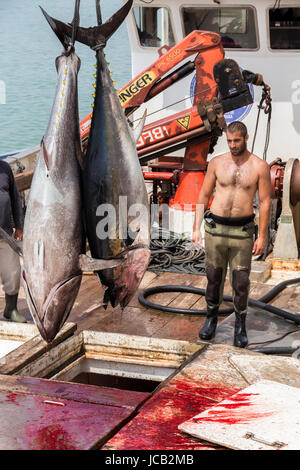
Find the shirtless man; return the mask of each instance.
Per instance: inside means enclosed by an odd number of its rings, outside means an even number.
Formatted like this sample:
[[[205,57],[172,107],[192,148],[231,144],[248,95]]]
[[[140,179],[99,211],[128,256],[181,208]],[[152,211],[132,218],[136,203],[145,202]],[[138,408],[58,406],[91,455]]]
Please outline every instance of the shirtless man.
[[[222,303],[224,282],[228,263],[230,270],[230,280],[233,292],[233,304],[236,317],[235,322],[234,345],[238,347],[245,347],[248,343],[246,328],[246,317],[249,288],[249,279],[252,255],[259,255],[264,253],[269,219],[271,200],[271,186],[269,166],[266,162],[248,151],[247,146],[248,137],[246,125],[237,121],[230,124],[227,129],[227,140],[230,152],[211,159],[204,182],[199,194],[192,239],[195,244],[201,245],[201,237],[200,228],[204,216],[205,223],[205,242],[207,286],[206,291],[207,315],[205,323],[199,334],[201,339],[208,340],[214,337],[217,324],[218,307]],[[259,230],[258,237],[253,245],[254,227],[253,201],[257,190],[259,201]],[[214,188],[216,189],[209,212],[204,213],[208,207]]]

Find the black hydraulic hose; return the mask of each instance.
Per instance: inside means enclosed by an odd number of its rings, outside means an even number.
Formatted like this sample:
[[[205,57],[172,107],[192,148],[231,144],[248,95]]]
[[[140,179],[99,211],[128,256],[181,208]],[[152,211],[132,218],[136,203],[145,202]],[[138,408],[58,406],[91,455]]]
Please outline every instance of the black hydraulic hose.
[[[166,312],[182,314],[197,315],[206,315],[208,310],[204,310],[173,308],[156,304],[146,300],[147,297],[154,294],[165,292],[178,292],[191,293],[199,295],[205,295],[205,289],[198,288],[189,286],[171,285],[164,286],[160,286],[148,288],[143,291],[139,294],[138,299],[141,304],[150,308],[161,310]],[[235,310],[231,307],[219,310],[219,314],[228,314],[233,312]],[[226,296],[230,299],[233,299],[230,297]]]
[[[164,292],[177,292],[192,293],[200,295],[205,295],[205,289],[188,286],[170,285],[168,286],[159,286],[146,289],[140,293],[138,299],[141,304],[147,307],[171,313],[185,314],[190,315],[206,315],[208,310],[183,309],[164,306],[150,302],[146,298],[151,295]],[[267,311],[300,325],[300,317],[282,309],[266,304],[271,300],[286,287],[292,284],[300,283],[300,278],[294,278],[280,283],[269,291],[269,292],[259,299],[255,300],[250,298],[248,300],[248,306],[255,307]],[[234,312],[234,307],[219,310],[219,314],[228,314]],[[223,295],[223,300],[226,301],[233,302],[232,296]]]
[[[292,354],[299,350],[299,347],[288,347],[281,346],[283,347],[266,347],[249,349],[249,350],[269,355],[278,354]]]
[[[287,280],[281,282],[275,286],[267,293],[259,299],[262,303],[267,303],[271,300],[283,290],[288,286],[291,285],[296,284],[298,281],[300,284],[300,276],[299,278],[295,278]]]

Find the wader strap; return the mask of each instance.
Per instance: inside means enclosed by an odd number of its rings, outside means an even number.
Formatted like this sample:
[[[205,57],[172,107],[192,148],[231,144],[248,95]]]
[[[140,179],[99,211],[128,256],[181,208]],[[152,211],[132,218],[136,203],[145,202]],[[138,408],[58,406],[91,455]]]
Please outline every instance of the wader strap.
[[[212,213],[213,212],[209,212],[207,213],[206,213],[204,218],[206,222],[210,225],[211,224],[211,220],[218,224],[230,226],[245,226],[253,221],[255,217],[255,213],[250,216],[242,217],[224,217],[218,216]]]

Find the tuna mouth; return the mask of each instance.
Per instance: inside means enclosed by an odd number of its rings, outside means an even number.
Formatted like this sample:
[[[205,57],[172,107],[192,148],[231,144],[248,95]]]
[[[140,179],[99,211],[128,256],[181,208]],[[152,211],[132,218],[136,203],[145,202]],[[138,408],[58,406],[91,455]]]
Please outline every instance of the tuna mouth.
[[[138,248],[128,252],[127,257],[121,265],[115,268],[101,271],[97,271],[97,276],[105,289],[103,301],[103,306],[106,310],[109,301],[114,309],[119,304],[123,310],[128,305],[140,283],[148,266],[150,259],[150,250],[147,248]]]
[[[34,299],[27,282],[25,273],[23,271],[23,278],[26,289],[29,307],[36,325],[39,330],[42,337],[47,343],[51,343],[68,317],[72,308],[78,292],[81,282],[82,274],[73,275],[54,286],[50,291],[42,308],[42,316],[40,316]]]

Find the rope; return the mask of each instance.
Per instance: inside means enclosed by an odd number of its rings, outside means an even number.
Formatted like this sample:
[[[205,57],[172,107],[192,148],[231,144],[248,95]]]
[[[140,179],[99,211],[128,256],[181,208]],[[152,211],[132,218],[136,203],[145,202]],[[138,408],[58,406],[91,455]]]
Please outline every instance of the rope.
[[[268,147],[269,145],[270,137],[270,133],[271,119],[272,111],[271,98],[269,92],[265,87],[262,92],[262,96],[260,102],[258,106],[258,112],[255,129],[252,146],[251,151],[253,154],[256,139],[261,110],[263,109],[264,113],[268,115],[266,135],[265,144],[263,154],[263,159],[266,160]]]
[[[272,108],[271,101],[268,106],[268,113],[267,111],[268,117],[266,135],[265,146],[264,148],[263,159],[266,160],[268,147],[269,147],[270,136],[271,122]]]
[[[95,0],[96,6],[97,23],[99,27],[102,23],[102,17],[100,5],[100,0]]]
[[[74,17],[72,21],[72,40],[71,38],[72,44],[70,44],[74,46],[74,45],[76,38],[78,28],[80,20],[79,12],[80,4],[80,0],[76,0],[75,4]]]
[[[197,248],[189,239],[160,228],[159,232],[153,232],[150,245],[151,257],[148,269],[152,271],[198,274],[205,275],[205,252],[203,248]]]
[[[280,4],[281,0],[276,0],[274,5],[273,8],[273,9],[277,9],[278,8],[279,9],[280,8]]]

